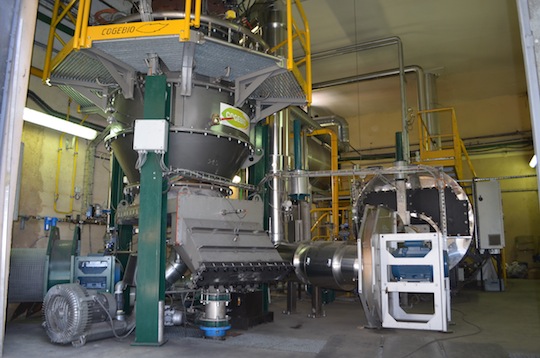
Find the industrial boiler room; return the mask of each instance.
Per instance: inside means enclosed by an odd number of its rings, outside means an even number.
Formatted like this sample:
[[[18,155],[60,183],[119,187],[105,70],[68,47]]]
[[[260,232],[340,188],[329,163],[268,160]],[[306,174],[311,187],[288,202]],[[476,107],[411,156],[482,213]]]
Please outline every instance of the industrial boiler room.
[[[537,157],[540,153],[540,4],[534,0],[405,0],[3,0],[0,15],[0,204],[0,317],[0,357],[91,357],[332,357],[433,358],[483,357],[540,358],[540,203]]]

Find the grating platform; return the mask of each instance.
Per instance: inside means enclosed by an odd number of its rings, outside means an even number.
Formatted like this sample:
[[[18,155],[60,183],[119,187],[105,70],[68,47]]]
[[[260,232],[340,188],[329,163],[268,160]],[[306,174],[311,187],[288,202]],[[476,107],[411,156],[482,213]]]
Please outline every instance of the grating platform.
[[[259,104],[269,106],[275,103],[301,105],[306,103],[306,97],[302,87],[292,73],[284,69],[284,58],[273,56],[221,40],[204,36],[200,33],[198,42],[180,42],[178,36],[143,37],[94,41],[91,48],[72,52],[51,71],[50,83],[58,86],[83,107],[91,107],[92,103],[103,110],[106,106],[100,93],[107,93],[111,89],[121,87],[125,97],[130,98],[137,75],[146,73],[148,68],[146,61],[149,53],[156,53],[170,76],[180,78],[183,70],[187,76],[186,67],[193,67],[193,73],[218,81],[225,81],[229,83],[235,83],[237,88],[241,87],[238,83],[248,83],[242,90],[242,101],[248,99],[255,100]],[[259,76],[272,73],[258,82]]]

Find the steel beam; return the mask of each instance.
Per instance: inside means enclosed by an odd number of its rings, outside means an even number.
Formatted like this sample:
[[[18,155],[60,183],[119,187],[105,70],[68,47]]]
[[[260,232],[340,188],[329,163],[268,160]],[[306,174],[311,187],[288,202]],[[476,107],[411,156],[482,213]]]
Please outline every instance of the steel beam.
[[[160,345],[164,343],[163,334],[163,322],[161,318],[160,303],[164,298],[165,250],[165,225],[163,206],[163,181],[159,155],[155,153],[148,153],[145,163],[141,166],[140,187],[139,229],[138,246],[137,294],[136,307],[136,336],[135,345]],[[144,119],[150,120],[166,118],[167,114],[166,98],[167,90],[166,76],[147,76],[145,87],[144,110]]]

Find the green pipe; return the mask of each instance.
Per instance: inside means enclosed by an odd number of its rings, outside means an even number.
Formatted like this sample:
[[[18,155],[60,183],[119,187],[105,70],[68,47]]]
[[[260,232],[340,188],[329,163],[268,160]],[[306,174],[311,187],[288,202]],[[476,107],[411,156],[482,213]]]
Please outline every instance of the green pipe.
[[[294,160],[295,170],[302,170],[302,151],[301,144],[302,146],[301,139],[301,124],[300,120],[294,120],[293,123],[293,131],[294,138],[293,136],[294,152]]]
[[[403,141],[402,132],[397,132],[395,133],[396,161],[402,161],[404,160],[403,151]]]

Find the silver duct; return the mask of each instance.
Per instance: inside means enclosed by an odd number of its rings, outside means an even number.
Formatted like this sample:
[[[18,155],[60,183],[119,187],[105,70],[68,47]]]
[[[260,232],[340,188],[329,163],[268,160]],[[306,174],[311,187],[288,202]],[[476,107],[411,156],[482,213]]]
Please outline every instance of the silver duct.
[[[171,260],[167,263],[165,271],[165,284],[167,290],[169,288],[184,275],[188,269],[187,265],[181,258],[178,252],[174,251],[171,256]]]
[[[270,235],[272,243],[276,245],[284,241],[285,237],[284,233],[285,231],[281,205],[282,205],[282,199],[284,194],[285,184],[283,179],[277,176],[273,176],[272,179],[270,201]],[[283,132],[284,123],[288,120],[285,110],[274,114],[270,125],[271,129],[271,143],[272,147],[271,156],[271,166],[270,170],[272,174],[279,173],[285,169],[285,151],[284,138],[286,138]]]
[[[288,120],[287,111],[282,111],[274,114],[270,122],[271,144],[271,173],[275,174],[285,170],[285,157],[288,153],[285,142],[288,137],[288,132],[284,132],[284,128]],[[285,224],[281,206],[285,188],[284,180],[275,175],[273,175],[271,183],[269,227],[271,241],[275,246],[285,241]],[[278,2],[274,2],[270,9],[269,20],[263,31],[263,38],[271,47],[275,46],[282,42],[286,37],[286,25],[283,19],[283,11],[279,7]]]
[[[313,119],[322,127],[333,126],[337,126],[338,130],[337,129],[337,133],[339,144],[339,148],[340,152],[348,152],[350,144],[349,135],[349,126],[347,121],[343,118],[335,115],[330,116],[314,117]]]

